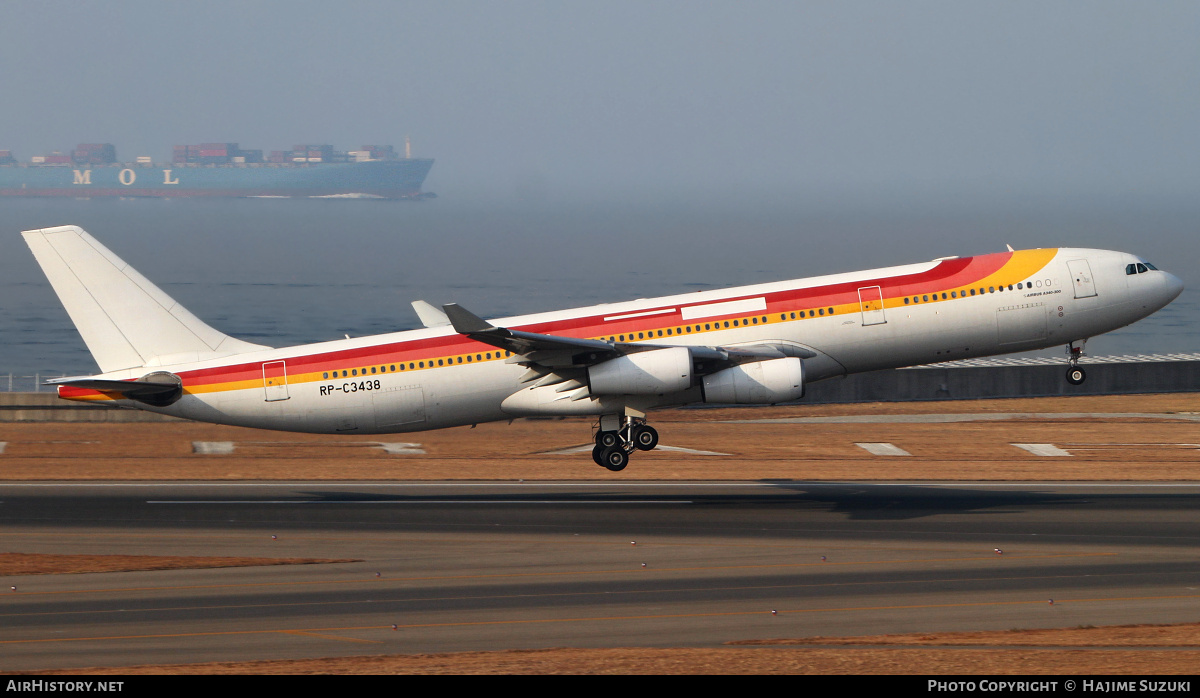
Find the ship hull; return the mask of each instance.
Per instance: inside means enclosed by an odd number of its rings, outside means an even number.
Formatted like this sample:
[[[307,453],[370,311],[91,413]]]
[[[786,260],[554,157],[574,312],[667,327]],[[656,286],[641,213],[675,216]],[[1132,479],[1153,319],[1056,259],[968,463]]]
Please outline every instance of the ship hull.
[[[93,198],[98,197],[374,197],[390,199],[413,199],[422,197],[421,187],[434,161],[429,159],[405,159],[346,163],[191,165],[135,165],[12,166],[0,167],[0,196]]]

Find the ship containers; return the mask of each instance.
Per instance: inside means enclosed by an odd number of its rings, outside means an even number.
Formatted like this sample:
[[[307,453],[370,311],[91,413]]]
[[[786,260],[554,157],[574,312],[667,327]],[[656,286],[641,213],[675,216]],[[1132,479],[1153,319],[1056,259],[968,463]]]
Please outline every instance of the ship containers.
[[[77,145],[71,156],[72,160],[78,164],[111,164],[117,162],[115,148],[112,144],[104,143],[82,143]]]
[[[334,154],[333,146],[326,144],[318,144],[314,145],[297,145],[293,147],[292,156],[293,161],[301,161],[296,158],[304,158],[309,162],[321,162],[331,160]]]
[[[232,153],[237,150],[237,144],[225,143],[202,143],[198,148],[199,162],[206,164],[224,164],[231,161]]]
[[[197,163],[200,162],[200,153],[201,147],[194,145],[175,145],[173,152],[173,162],[177,164]]]
[[[202,143],[198,146],[190,146],[188,152],[188,161],[206,164],[227,164],[238,151],[238,143]],[[193,155],[192,147],[196,148]]]
[[[396,159],[396,154],[392,145],[363,145],[360,150],[367,152],[371,159],[384,160]]]
[[[232,158],[240,153],[237,143],[204,143],[197,145],[175,145],[173,152],[173,162],[177,164],[223,164],[231,162]]]

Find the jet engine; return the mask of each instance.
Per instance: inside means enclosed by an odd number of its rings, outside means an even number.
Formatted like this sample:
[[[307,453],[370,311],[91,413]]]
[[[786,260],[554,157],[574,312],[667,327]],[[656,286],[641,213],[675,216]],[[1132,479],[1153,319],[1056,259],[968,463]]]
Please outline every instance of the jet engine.
[[[793,401],[804,396],[803,363],[798,357],[789,357],[742,364],[703,377],[703,394],[705,403],[738,404],[769,404]]]
[[[692,361],[690,351],[685,347],[672,347],[629,354],[592,366],[587,370],[591,395],[650,395],[679,392],[689,389],[692,383]]]

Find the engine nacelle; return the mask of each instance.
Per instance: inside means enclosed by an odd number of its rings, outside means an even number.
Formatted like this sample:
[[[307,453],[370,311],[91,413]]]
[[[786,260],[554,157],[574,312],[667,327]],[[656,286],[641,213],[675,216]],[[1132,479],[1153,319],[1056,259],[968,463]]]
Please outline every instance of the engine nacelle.
[[[674,347],[628,354],[588,368],[588,380],[591,395],[648,395],[679,392],[692,387],[692,362],[690,352],[686,347]]]
[[[798,357],[788,357],[738,365],[704,377],[703,382],[704,402],[709,403],[734,404],[771,404],[797,400],[804,396],[803,363]]]

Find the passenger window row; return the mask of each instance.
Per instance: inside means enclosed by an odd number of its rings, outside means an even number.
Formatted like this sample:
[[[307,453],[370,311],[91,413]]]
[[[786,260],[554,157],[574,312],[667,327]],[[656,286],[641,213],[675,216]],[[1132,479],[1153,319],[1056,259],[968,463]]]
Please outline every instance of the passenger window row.
[[[1053,286],[1050,279],[1041,280],[1020,282],[1012,284],[996,286],[973,288],[940,293],[940,300],[954,299],[999,292],[1030,289],[1043,286],[1048,287]],[[935,301],[939,300],[939,293],[923,294],[904,298],[904,304],[916,304]]]
[[[732,328],[752,326],[762,324],[768,324],[769,320],[768,316],[753,317],[691,325],[633,333],[611,335],[606,338],[608,342],[621,342],[668,337]],[[834,315],[834,308],[830,307],[813,310],[790,312],[791,319]],[[780,321],[787,321],[788,313],[780,313]],[[602,342],[606,337],[599,337]]]
[[[497,351],[463,355],[411,362],[358,368],[337,370],[322,373],[324,379],[366,376],[374,374],[413,370],[460,364],[481,362],[510,357],[513,353],[506,351]]]

